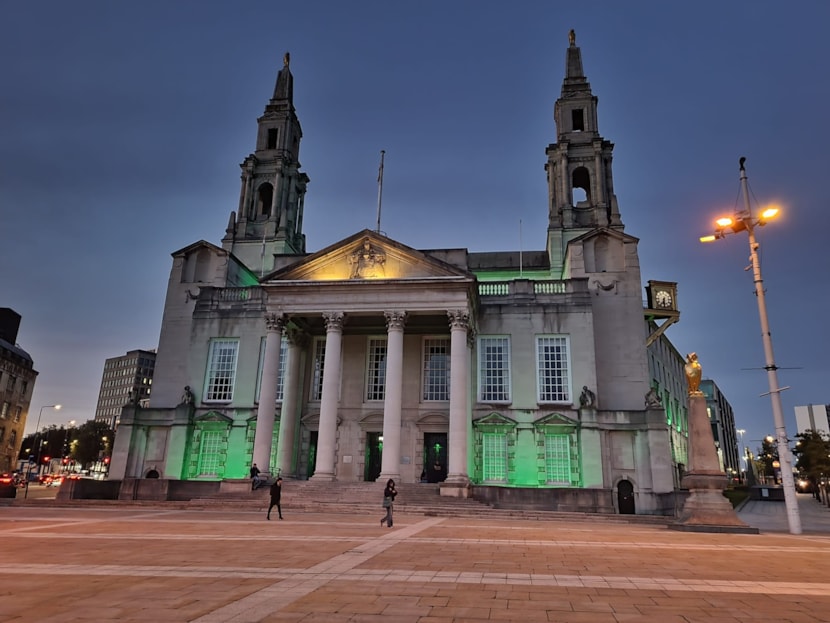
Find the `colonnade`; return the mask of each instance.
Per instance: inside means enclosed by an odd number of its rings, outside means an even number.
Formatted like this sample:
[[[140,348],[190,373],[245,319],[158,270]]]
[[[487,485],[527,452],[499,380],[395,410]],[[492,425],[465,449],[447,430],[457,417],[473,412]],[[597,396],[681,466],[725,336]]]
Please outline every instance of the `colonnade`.
[[[464,483],[469,481],[467,466],[467,452],[469,365],[469,349],[470,319],[468,310],[447,310],[450,332],[450,356],[449,462],[446,483]],[[326,339],[314,480],[334,480],[336,476],[336,441],[340,383],[343,327],[346,319],[345,312],[324,312]],[[404,335],[407,311],[394,310],[384,312],[387,330],[387,341],[383,435],[384,441],[380,479],[400,479],[402,392],[403,385]],[[267,332],[254,443],[253,461],[265,472],[270,464],[277,387],[279,379],[281,338],[286,326],[286,316],[266,312],[265,319]],[[278,447],[279,468],[284,472],[290,471],[301,379],[300,361],[304,335],[288,330],[288,346]]]

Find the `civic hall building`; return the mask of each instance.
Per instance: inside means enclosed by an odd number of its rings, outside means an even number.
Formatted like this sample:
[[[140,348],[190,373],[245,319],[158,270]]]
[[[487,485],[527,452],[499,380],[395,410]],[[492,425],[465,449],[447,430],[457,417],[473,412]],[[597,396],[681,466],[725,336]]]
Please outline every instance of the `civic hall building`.
[[[307,252],[302,217],[309,178],[300,168],[301,127],[293,103],[293,80],[287,55],[258,127],[255,151],[243,161],[240,198],[219,245],[201,240],[173,253],[149,408],[124,407],[116,437],[110,479],[158,477],[186,481],[224,481],[246,478],[253,462],[263,471],[301,480],[439,482],[442,495],[471,496],[490,502],[552,500],[557,508],[601,512],[671,513],[679,452],[673,439],[686,437],[685,415],[675,414],[676,431],[670,425],[649,365],[647,346],[657,338],[654,319],[677,320],[675,283],[649,282],[645,306],[636,238],[626,233],[612,183],[612,144],[599,134],[596,99],[582,69],[581,52],[571,37],[561,95],[554,107],[557,142],[546,147],[546,171],[549,221],[544,251],[471,253],[464,248],[418,250],[371,230],[352,232],[340,242],[312,253]]]

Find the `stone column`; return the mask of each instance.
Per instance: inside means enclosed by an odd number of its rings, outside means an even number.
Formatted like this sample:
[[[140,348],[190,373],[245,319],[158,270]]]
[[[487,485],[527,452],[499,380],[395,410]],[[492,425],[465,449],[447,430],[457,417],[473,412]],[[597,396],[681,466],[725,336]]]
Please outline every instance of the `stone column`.
[[[311,479],[330,481],[335,479],[335,449],[340,378],[342,330],[345,318],[345,314],[341,312],[328,312],[323,314],[326,325],[326,332],[325,361],[324,366],[315,471]]]
[[[278,447],[278,464],[281,475],[291,474],[293,469],[293,455],[297,423],[297,409],[302,380],[300,369],[302,349],[306,342],[306,336],[297,330],[291,330],[287,332],[288,344],[285,366],[286,370],[280,423]]]
[[[384,481],[390,478],[400,480],[400,458],[403,367],[403,341],[406,312],[399,311],[385,312],[388,335],[386,362],[386,380],[384,410],[382,466],[379,480]]]
[[[266,313],[265,318],[267,334],[262,374],[254,442],[253,461],[265,475],[270,471],[270,457],[272,445],[273,430],[276,408],[276,394],[279,375],[281,336],[285,323],[284,316],[272,313]]]
[[[448,470],[447,477],[442,486],[442,495],[445,494],[443,485],[467,486],[469,482],[467,453],[468,445],[467,435],[468,425],[468,382],[469,372],[468,368],[469,354],[467,343],[467,336],[469,325],[469,312],[465,310],[449,310],[448,315],[451,332],[449,435]],[[454,493],[447,493],[447,495],[461,495],[461,491]]]

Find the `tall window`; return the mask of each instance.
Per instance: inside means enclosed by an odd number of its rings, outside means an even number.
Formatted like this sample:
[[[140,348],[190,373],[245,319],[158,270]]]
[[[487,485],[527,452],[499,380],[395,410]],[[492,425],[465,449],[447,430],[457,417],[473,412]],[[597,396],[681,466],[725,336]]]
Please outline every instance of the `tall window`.
[[[422,396],[424,401],[447,401],[449,397],[450,357],[450,340],[446,338],[425,338],[423,344],[423,391]]]
[[[233,393],[237,361],[239,339],[216,339],[211,342],[206,383],[204,394],[206,402],[230,402],[233,398]]]
[[[571,480],[570,436],[566,434],[545,434],[545,457],[546,479],[549,484],[562,484],[566,485],[570,484]]]
[[[314,343],[314,366],[313,371],[311,393],[311,400],[321,400],[323,383],[323,373],[325,361],[325,338],[317,338]]]
[[[384,400],[385,396],[386,374],[387,344],[387,338],[373,338],[368,340],[367,359],[366,390],[366,401],[377,401]]]
[[[223,434],[221,431],[210,431],[204,430],[201,435],[201,441],[199,453],[199,464],[198,475],[203,476],[215,476],[219,474],[221,462],[221,450]]]
[[[17,430],[12,429],[10,433],[9,440],[9,442],[8,442],[10,446],[14,446],[16,442],[17,434]]]
[[[502,337],[480,337],[479,342],[479,402],[496,402],[507,403],[511,401],[510,386],[510,340],[508,336]]]
[[[568,336],[537,336],[537,356],[538,402],[543,403],[553,402],[558,403],[571,403],[570,383],[569,340]]]
[[[506,437],[505,433],[489,432],[482,433],[483,450],[482,455],[482,473],[484,481],[507,481],[507,452]]]
[[[10,406],[10,402],[3,402],[2,407],[0,407],[0,418],[7,418]]]
[[[282,402],[284,394],[284,384],[286,372],[288,340],[284,334],[281,339],[280,348],[280,356],[278,377],[276,398],[276,402]],[[259,399],[263,370],[264,366],[266,338],[262,338],[261,341],[259,358],[257,382],[256,387],[256,400],[258,403]]]

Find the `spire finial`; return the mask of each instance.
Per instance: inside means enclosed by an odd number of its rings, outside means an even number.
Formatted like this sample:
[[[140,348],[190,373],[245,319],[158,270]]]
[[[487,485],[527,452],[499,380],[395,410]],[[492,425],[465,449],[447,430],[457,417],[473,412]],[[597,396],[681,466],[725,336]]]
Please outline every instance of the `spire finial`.
[[[570,29],[568,36],[569,38],[569,42],[570,46],[575,46],[576,38],[575,31],[574,29]]]
[[[287,52],[284,55],[284,67],[288,68],[290,63],[290,54],[291,53]]]

